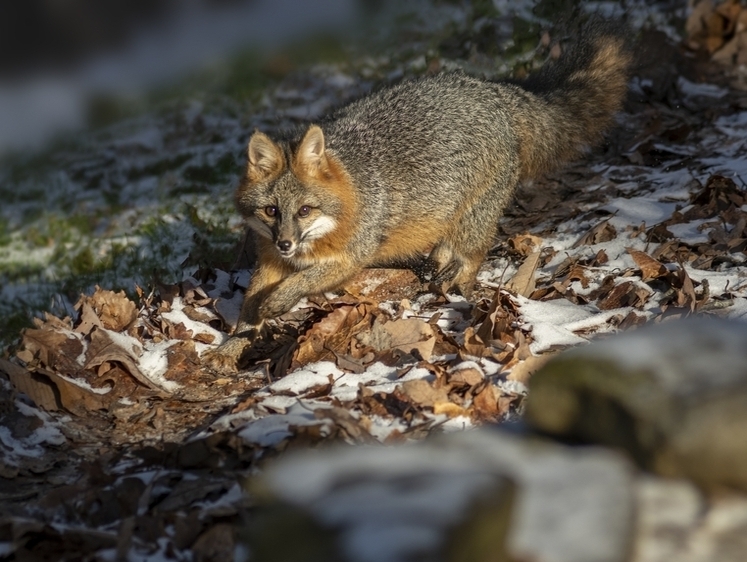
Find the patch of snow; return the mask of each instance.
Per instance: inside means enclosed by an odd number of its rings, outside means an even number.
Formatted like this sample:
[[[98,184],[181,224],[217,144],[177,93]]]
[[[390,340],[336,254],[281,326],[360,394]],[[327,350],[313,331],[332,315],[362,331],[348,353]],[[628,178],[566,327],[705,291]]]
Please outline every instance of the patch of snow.
[[[171,307],[171,311],[162,313],[161,316],[173,324],[176,325],[180,323],[184,325],[186,329],[191,331],[195,335],[201,333],[213,336],[213,345],[220,344],[227,340],[228,336],[224,332],[216,330],[207,324],[202,322],[197,322],[191,319],[183,312],[184,306],[182,298],[177,296],[173,300]]]
[[[681,76],[679,76],[677,82],[678,89],[687,97],[706,97],[719,99],[728,94],[728,90],[714,84],[702,83],[695,83]]]
[[[0,426],[0,449],[4,462],[11,466],[17,466],[23,463],[23,458],[43,458],[46,452],[45,445],[58,446],[65,443],[66,439],[57,427],[58,423],[53,422],[49,415],[17,399],[14,404],[20,413],[26,416],[39,418],[43,423],[28,434],[23,437],[15,437],[8,427]]]
[[[560,299],[548,301],[534,301],[521,297],[517,297],[522,318],[532,329],[533,342],[529,345],[531,352],[536,355],[555,347],[565,347],[585,343],[587,340],[573,333],[573,328],[599,314],[590,307],[576,305],[564,299]]]
[[[165,340],[157,343],[150,341],[146,343],[139,361],[138,365],[142,373],[152,381],[159,387],[171,392],[175,391],[182,386],[174,381],[167,380],[163,376],[168,368],[168,349],[179,341],[177,340]]]
[[[204,501],[194,502],[193,506],[204,510],[210,512],[222,509],[223,508],[231,508],[241,503],[245,500],[245,496],[241,486],[238,482],[232,486],[222,495],[217,499],[213,501]]]
[[[69,377],[62,374],[58,372],[58,376],[62,379],[74,385],[84,389],[89,392],[95,394],[104,395],[110,392],[113,389],[109,387],[100,387],[98,388],[92,387],[88,381],[74,377]]]
[[[676,206],[674,202],[661,202],[646,198],[635,197],[637,198],[617,198],[611,200],[600,208],[609,211],[615,215],[609,220],[616,228],[643,222],[649,225],[657,224],[670,217]]]
[[[708,243],[709,239],[708,236],[701,227],[705,223],[714,221],[712,219],[702,219],[684,223],[676,224],[667,226],[667,230],[672,233],[675,237],[681,239],[684,243],[693,244]]]
[[[290,373],[272,384],[268,387],[275,392],[288,391],[297,395],[301,394],[306,390],[315,386],[326,384],[329,382],[329,377],[331,374],[334,380],[345,375],[333,362],[326,361],[310,364]]]
[[[238,431],[238,436],[246,442],[262,447],[274,447],[287,437],[292,436],[288,426],[319,425],[323,423],[316,418],[313,411],[296,402],[283,414],[272,415],[249,422]]]
[[[35,416],[43,422],[42,426],[36,428],[32,434],[26,438],[33,444],[46,444],[58,446],[64,444],[66,440],[63,434],[58,428],[60,424],[65,423],[66,419],[54,418],[49,414],[25,403],[19,400],[15,400],[15,405],[19,412],[28,417]]]

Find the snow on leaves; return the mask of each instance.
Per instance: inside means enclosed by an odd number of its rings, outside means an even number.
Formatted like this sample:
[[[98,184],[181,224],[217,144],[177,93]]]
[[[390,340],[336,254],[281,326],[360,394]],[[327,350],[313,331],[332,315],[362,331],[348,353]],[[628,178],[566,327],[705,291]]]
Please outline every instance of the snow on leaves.
[[[327,428],[317,438],[343,437],[355,441],[397,439],[408,427],[440,423],[435,417],[462,417],[473,422],[501,420],[520,402],[521,393],[501,391],[490,376],[531,355],[526,344],[530,336],[519,327],[518,309],[506,292],[497,291],[492,300],[483,300],[472,315],[468,306],[455,307],[442,298],[414,309],[407,298],[386,307],[364,294],[414,295],[423,289],[414,277],[404,286],[402,271],[374,270],[362,275],[351,284],[359,294],[312,301],[283,317],[250,353],[245,373],[232,379],[217,378],[202,367],[199,354],[224,340],[227,321],[221,314],[221,304],[231,300],[227,273],[203,273],[204,283],[191,279],[177,286],[161,287],[158,295],[138,292],[138,303],[124,294],[99,289],[77,302],[75,319],[48,316],[23,334],[21,348],[10,380],[38,404],[49,410],[64,410],[76,415],[84,425],[86,419],[103,416],[119,428],[118,439],[142,437],[142,423],[158,426],[176,434],[180,431],[175,418],[170,421],[169,410],[183,411],[186,404],[234,399],[234,414],[253,412],[252,418],[289,411],[287,407],[270,406],[270,398],[285,396],[305,401]],[[311,365],[331,365],[314,384],[280,390],[272,383]],[[443,316],[468,326],[463,339],[438,325]],[[336,386],[349,387],[344,373],[363,376],[353,397],[335,391]],[[371,416],[384,419],[378,425],[400,424],[388,433],[372,429]],[[288,423],[289,436],[296,432],[311,438],[306,424]],[[252,392],[269,383],[264,396]],[[368,370],[378,373],[365,379]]]
[[[508,246],[522,263],[502,288],[493,289],[472,305],[433,294],[408,270],[369,270],[350,283],[342,296],[310,299],[274,323],[245,358],[244,372],[236,378],[217,377],[203,368],[200,355],[226,339],[241,299],[240,285],[226,272],[205,270],[178,285],[160,287],[157,293],[146,295],[138,289],[136,298],[98,288],[75,305],[75,318],[46,317],[24,333],[15,364],[4,367],[13,385],[47,410],[66,410],[82,420],[103,416],[120,429],[118,439],[127,440],[141,433],[143,423],[176,436],[185,429],[177,420],[190,404],[213,402],[191,416],[204,420],[223,405],[246,423],[279,414],[282,438],[266,445],[276,448],[295,436],[316,440],[342,437],[351,441],[397,440],[409,432],[433,427],[449,419],[463,419],[467,424],[501,420],[521,406],[521,386],[507,391],[509,381],[523,383],[544,359],[531,350],[557,349],[599,333],[632,327],[664,315],[683,315],[730,306],[739,288],[724,286],[712,291],[708,278],[695,272],[741,261],[747,243],[747,196],[731,179],[715,174],[690,196],[687,206],[678,207],[653,226],[625,227],[613,216],[591,224],[563,253],[553,248],[544,238],[528,232],[510,237]],[[523,302],[550,303],[559,301],[577,305],[582,315],[553,340],[531,314],[525,319]],[[297,419],[288,413],[296,402],[315,414]],[[709,242],[696,243],[672,233],[693,231]],[[223,431],[222,421],[212,431]]]

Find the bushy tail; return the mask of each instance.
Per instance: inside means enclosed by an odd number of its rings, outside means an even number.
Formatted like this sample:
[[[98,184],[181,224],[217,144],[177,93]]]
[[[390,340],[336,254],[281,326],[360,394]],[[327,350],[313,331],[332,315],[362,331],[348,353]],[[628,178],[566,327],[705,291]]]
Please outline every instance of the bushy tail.
[[[542,68],[517,84],[526,91],[531,111],[517,114],[521,138],[522,178],[535,177],[580,154],[584,149],[600,140],[613,121],[615,113],[620,109],[626,96],[628,79],[633,59],[627,28],[621,23],[595,18],[580,28],[575,40],[564,49],[558,60],[546,62]]]

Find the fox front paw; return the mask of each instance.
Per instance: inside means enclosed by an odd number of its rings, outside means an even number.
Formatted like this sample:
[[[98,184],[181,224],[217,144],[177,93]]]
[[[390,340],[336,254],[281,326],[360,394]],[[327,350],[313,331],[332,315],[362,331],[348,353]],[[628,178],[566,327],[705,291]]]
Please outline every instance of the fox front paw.
[[[300,297],[293,300],[285,298],[276,294],[271,294],[260,306],[258,312],[260,317],[265,319],[276,318],[289,311],[298,301]]]
[[[238,372],[238,363],[246,348],[252,344],[251,339],[240,337],[231,337],[230,339],[215,349],[211,350],[202,356],[203,363],[212,370],[221,373],[234,373]]]

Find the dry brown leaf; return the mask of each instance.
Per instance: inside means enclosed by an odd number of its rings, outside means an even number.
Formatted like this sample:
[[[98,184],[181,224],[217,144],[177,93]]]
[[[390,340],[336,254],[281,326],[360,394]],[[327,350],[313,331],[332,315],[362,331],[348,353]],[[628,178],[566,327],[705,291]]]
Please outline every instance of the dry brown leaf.
[[[427,361],[431,357],[436,340],[434,332],[431,325],[417,318],[410,318],[391,321],[383,325],[383,330],[391,337],[390,341],[391,349],[414,355],[413,351],[417,352],[420,358]]]
[[[686,21],[685,26],[686,32],[692,43],[693,48],[698,48],[701,40],[701,36],[705,33],[706,27],[706,20],[714,10],[713,2],[710,0],[702,0],[696,3]]]
[[[327,340],[331,336],[341,331],[344,325],[349,322],[349,315],[355,314],[356,310],[355,306],[351,305],[337,307],[318,322],[313,325],[299,340],[299,345],[293,357],[293,365],[303,365],[322,360],[331,358],[333,353],[326,348]]]
[[[537,236],[527,233],[522,234],[518,234],[509,238],[507,242],[509,246],[524,256],[529,256],[534,253],[538,252],[541,248],[543,239]]]
[[[488,308],[483,315],[476,314],[475,323],[480,323],[476,333],[480,340],[486,343],[496,340],[503,340],[506,333],[513,332],[512,326],[518,319],[518,312],[515,304],[509,294],[500,290],[496,290]]]
[[[640,302],[641,295],[638,288],[632,281],[625,281],[614,286],[610,292],[598,301],[597,306],[602,310],[609,310],[631,306],[637,306]]]
[[[526,385],[533,374],[548,362],[555,354],[551,352],[536,356],[528,357],[514,366],[506,377],[506,379],[516,381]]]
[[[25,394],[39,407],[48,411],[53,411],[58,410],[61,405],[56,398],[53,385],[49,378],[42,375],[37,375],[19,366],[4,359],[0,358],[0,370],[7,374],[11,383],[16,390]]]
[[[110,391],[104,393],[96,392],[72,382],[76,379],[66,379],[54,373],[46,372],[43,374],[47,376],[57,389],[60,401],[63,407],[70,412],[75,415],[83,417],[100,410],[108,410],[112,401],[118,401],[121,396]]]
[[[664,264],[653,258],[644,252],[629,247],[625,249],[631,256],[638,267],[641,271],[642,275],[642,281],[646,282],[647,281],[665,276],[668,272],[668,271]]]
[[[416,275],[410,269],[387,269],[375,268],[373,269],[365,269],[344,285],[343,289],[356,297],[364,297],[377,301],[393,300],[397,301],[412,298],[420,288],[421,284]]]
[[[199,392],[199,383],[203,376],[203,371],[199,357],[196,351],[194,341],[190,340],[186,340],[177,342],[169,347],[167,356],[168,366],[167,370],[162,376],[166,379],[177,383],[192,390]]]
[[[535,275],[540,260],[541,252],[537,251],[527,257],[517,271],[517,273],[510,279],[506,285],[507,289],[513,291],[522,296],[527,297],[532,294],[536,286]]]
[[[123,330],[129,326],[137,317],[137,308],[134,302],[130,301],[124,292],[115,293],[109,290],[104,290],[97,286],[94,293],[90,297],[82,296],[76,305],[76,309],[82,308],[84,304],[89,304],[99,318],[103,326],[108,329],[118,332]]]
[[[563,279],[561,283],[564,290],[563,292],[566,292],[571,282],[575,281],[579,281],[583,288],[588,288],[589,284],[588,278],[586,272],[586,268],[578,263],[574,263],[570,268],[568,272]]]
[[[67,372],[79,370],[80,367],[75,360],[83,350],[83,345],[75,336],[54,329],[45,323],[41,328],[24,330],[22,337],[22,345],[41,365],[49,369]]]
[[[221,322],[217,315],[213,313],[209,310],[203,307],[197,307],[190,305],[185,305],[181,311],[191,320],[209,325],[212,322]]]
[[[333,350],[330,350],[334,356],[336,365],[341,369],[347,371],[359,374],[365,372],[367,365],[374,360],[373,354],[370,354],[364,358],[357,358],[347,354],[342,354],[338,353]]]
[[[443,414],[447,415],[447,417],[452,418],[460,416],[467,416],[469,411],[462,407],[452,402],[438,402],[433,405],[433,413],[437,415]]]
[[[474,386],[481,383],[485,380],[485,376],[483,372],[474,367],[468,367],[464,368],[458,368],[448,374],[448,381],[451,385],[458,386]]]
[[[102,327],[102,323],[92,307],[88,302],[79,301],[80,319],[78,324],[75,329],[75,331],[85,336],[89,334],[94,327]]]
[[[464,338],[464,342],[461,348],[468,356],[478,357],[489,356],[489,351],[486,345],[480,337],[475,332],[474,327],[469,327],[465,329]]]
[[[443,403],[449,401],[446,388],[434,388],[428,381],[421,379],[402,382],[402,392],[413,402],[422,406],[432,407],[437,403]]]
[[[378,443],[378,441],[373,437],[365,426],[364,420],[355,418],[347,409],[336,407],[331,408],[319,408],[314,411],[314,417],[318,419],[326,419],[330,420],[340,429],[352,439],[357,442],[368,443]]]
[[[318,398],[329,395],[333,388],[334,383],[334,379],[331,373],[328,377],[328,382],[312,386],[304,390],[303,395],[306,399],[311,399]]]
[[[504,412],[500,409],[499,398],[503,395],[496,387],[491,384],[486,384],[482,390],[476,395],[473,398],[471,409],[473,415],[477,420],[484,421],[497,421]]]
[[[617,234],[616,230],[613,225],[610,224],[609,220],[605,220],[593,227],[576,242],[572,247],[575,248],[586,245],[592,245],[610,241],[616,238]]]
[[[677,306],[688,307],[692,313],[697,306],[698,302],[693,282],[684,267],[679,267],[679,277],[681,284],[681,288],[677,294]]]
[[[126,349],[117,344],[105,330],[99,329],[94,329],[91,334],[91,343],[87,352],[86,357],[85,369],[90,369],[99,365],[106,361],[111,361],[120,363],[132,377],[149,389],[165,391],[141,372],[138,365],[138,358],[134,349]]]

